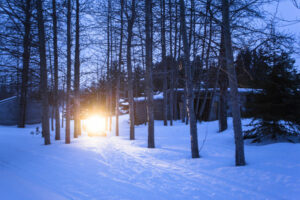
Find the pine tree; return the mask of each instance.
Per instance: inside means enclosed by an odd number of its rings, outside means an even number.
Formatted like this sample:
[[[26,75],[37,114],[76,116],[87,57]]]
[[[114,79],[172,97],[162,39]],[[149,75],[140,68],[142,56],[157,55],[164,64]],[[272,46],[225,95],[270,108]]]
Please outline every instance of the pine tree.
[[[267,56],[265,55],[260,56],[260,65],[264,60],[264,66],[268,65],[264,80],[257,83],[263,88],[262,92],[254,94],[254,100],[247,105],[251,111],[251,113],[254,117],[252,121],[249,125],[254,127],[245,132],[245,138],[254,138],[253,142],[261,142],[262,140],[273,139],[275,140],[284,139],[290,140],[288,136],[299,136],[300,128],[300,120],[299,116],[300,110],[300,93],[299,89],[300,83],[300,75],[296,70],[294,66],[294,60],[289,57],[288,53],[283,51],[279,54],[275,54]]]

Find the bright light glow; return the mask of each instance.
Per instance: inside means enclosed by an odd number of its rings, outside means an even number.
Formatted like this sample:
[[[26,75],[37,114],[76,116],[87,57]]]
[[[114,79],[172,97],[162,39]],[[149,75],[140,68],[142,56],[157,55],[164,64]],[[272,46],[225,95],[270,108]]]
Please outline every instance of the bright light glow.
[[[104,132],[105,128],[105,119],[102,117],[98,115],[95,115],[91,116],[85,120],[85,122],[86,130],[89,132],[87,133],[91,133],[98,134]]]

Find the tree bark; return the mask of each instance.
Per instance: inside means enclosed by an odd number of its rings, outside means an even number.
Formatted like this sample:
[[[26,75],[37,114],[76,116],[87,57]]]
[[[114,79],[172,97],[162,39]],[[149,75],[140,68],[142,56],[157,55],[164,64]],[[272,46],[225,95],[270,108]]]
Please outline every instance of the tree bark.
[[[107,23],[107,74],[106,97],[106,130],[110,131],[111,129],[111,96],[112,92],[111,87],[111,68],[110,70],[112,63],[110,62],[111,60],[111,45],[112,41],[110,40],[111,38],[111,0],[108,0],[108,4]]]
[[[133,31],[133,27],[135,20],[136,15],[135,10],[135,0],[132,0],[131,11],[131,17],[128,16],[128,21],[127,34],[128,32],[127,41],[127,57],[126,55],[127,60],[127,64],[128,80],[128,97],[129,105],[130,125],[130,140],[134,140],[135,139],[134,120],[134,106],[133,87],[133,77],[132,73],[131,54],[131,46]]]
[[[112,31],[113,33],[112,26],[112,16],[111,0],[108,1],[109,5],[109,24],[110,30],[109,32],[110,42],[109,46],[110,45],[109,51],[110,57],[109,55],[110,61],[110,68],[108,76],[109,76],[109,84],[110,86],[108,90],[108,100],[109,118],[108,130],[111,132],[112,128],[112,92],[113,94],[112,90],[113,88],[111,87],[112,83],[112,76],[113,58],[112,54],[113,48],[113,44]]]
[[[55,140],[60,140],[60,118],[59,107],[58,84],[58,56],[57,37],[57,24],[56,5],[56,0],[52,0],[53,13],[52,17],[53,23],[53,37],[54,63],[54,101],[55,119]]]
[[[224,44],[224,31],[222,27],[221,34],[220,54],[219,59],[220,70],[219,79],[220,97],[218,113],[219,127],[219,132],[221,132],[227,129],[228,126],[227,121],[227,95],[228,83],[228,79],[226,71],[225,49]]]
[[[28,79],[30,55],[31,37],[30,39],[31,21],[31,0],[26,0],[25,13],[25,20],[23,24],[24,26],[25,31],[23,39],[23,56],[22,54],[23,59],[22,78],[21,90],[20,101],[20,109],[18,126],[19,128],[23,128],[25,127],[26,115],[27,97]]]
[[[187,99],[187,105],[190,124],[191,145],[191,148],[192,158],[199,158],[198,142],[197,133],[197,124],[194,109],[194,100],[193,87],[192,76],[190,60],[190,51],[188,41],[186,28],[185,13],[185,7],[184,0],[180,0],[180,15],[181,21],[182,39],[184,51],[184,59],[185,71],[186,79]]]
[[[167,104],[167,97],[168,99],[167,92],[167,75],[166,56],[166,45],[165,26],[165,0],[160,0],[161,12],[161,40],[162,56],[163,74],[163,116],[164,126],[167,126],[168,113]]]
[[[37,12],[38,30],[39,44],[40,64],[40,73],[41,83],[40,90],[42,98],[42,130],[44,137],[44,141],[45,145],[46,145],[50,144],[50,140],[49,119],[49,111],[48,96],[47,75],[47,68],[46,55],[45,34],[44,24],[43,13],[42,2],[41,0],[37,0],[36,2],[37,6]]]
[[[173,91],[174,103],[174,119],[177,120],[178,120],[178,105],[177,107],[178,101],[178,95],[177,91],[178,81],[178,59],[176,59],[180,56],[177,56],[177,46],[178,36],[177,38],[178,32],[178,5],[177,0],[175,2],[175,17],[174,38],[174,57],[173,59],[176,64],[173,67],[173,76],[174,74],[173,79],[174,87],[175,91]]]
[[[79,41],[80,37],[80,26],[79,17],[80,7],[79,0],[76,0],[76,24],[75,47],[75,53],[74,72],[74,109],[74,138],[77,138],[80,134],[81,136],[81,129],[80,110],[80,45]]]
[[[51,131],[54,131],[54,112],[55,114],[54,105],[54,72],[52,64],[52,58],[50,44],[48,44],[49,60],[50,76],[51,88],[49,85],[50,95],[49,93],[49,98],[51,102],[50,111],[49,110],[50,114],[49,114],[50,116],[50,120],[51,118],[50,123]]]
[[[242,133],[241,118],[239,101],[238,88],[235,67],[234,69],[233,55],[231,39],[230,27],[229,14],[229,5],[228,0],[222,0],[222,25],[224,29],[224,40],[226,60],[227,71],[228,69],[230,92],[232,109],[233,123],[234,130],[235,146],[235,160],[236,166],[241,166],[245,165],[244,146],[243,136]]]
[[[147,112],[148,132],[148,148],[155,148],[154,133],[154,118],[153,97],[153,93],[152,72],[152,33],[151,35],[152,29],[152,0],[145,0],[145,11],[146,17],[145,21],[146,41],[146,45],[145,43],[146,49],[146,85],[147,105]]]
[[[65,77],[64,75],[63,82],[63,86],[62,93],[63,91],[62,98],[62,107],[61,111],[62,115],[61,116],[61,127],[64,128],[65,114],[65,99],[66,101],[65,96],[65,86],[66,80],[65,82]]]
[[[70,110],[70,103],[71,103],[70,99],[71,81],[71,0],[68,0],[67,3],[67,83],[66,102],[66,125],[65,142],[66,144],[70,144],[71,140],[70,135],[70,119],[71,115]]]
[[[185,92],[184,90],[184,94],[181,95],[182,107],[183,105],[182,110],[181,119],[182,123],[185,123],[186,121],[186,97]]]
[[[120,36],[119,53],[119,57],[117,73],[116,88],[116,112],[115,110],[116,117],[115,132],[116,136],[119,136],[119,116],[120,112],[119,108],[120,90],[120,76],[122,61],[122,56],[123,38],[123,18],[124,4],[124,0],[120,0],[121,7],[120,18],[121,18],[120,23],[121,28],[120,31]]]
[[[169,32],[169,46],[170,50],[169,51],[171,59],[170,73],[170,84],[169,101],[169,107],[170,121],[170,125],[173,126],[174,112],[174,65],[173,67],[174,60],[173,56],[172,31],[172,4],[171,0],[168,1],[169,5],[169,27],[170,25]]]

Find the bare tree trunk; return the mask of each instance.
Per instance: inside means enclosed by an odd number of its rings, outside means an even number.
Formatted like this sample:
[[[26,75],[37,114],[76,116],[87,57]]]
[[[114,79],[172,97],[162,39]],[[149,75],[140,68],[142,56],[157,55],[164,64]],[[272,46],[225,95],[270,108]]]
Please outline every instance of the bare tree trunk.
[[[147,105],[147,111],[148,131],[148,148],[155,148],[154,133],[154,118],[153,97],[153,93],[152,72],[152,33],[151,35],[152,27],[152,0],[145,0],[145,9],[146,17],[145,21],[146,41],[146,85]]]
[[[169,46],[170,50],[169,50],[172,63],[170,67],[170,84],[169,101],[170,106],[169,104],[170,121],[170,125],[173,126],[174,110],[174,65],[173,67],[174,60],[173,56],[172,31],[172,4],[171,0],[168,1],[169,7],[169,27],[170,25],[169,32]]]
[[[211,0],[207,0],[206,3],[205,17],[204,24],[204,35],[202,39],[202,47],[201,58],[202,66],[204,66],[204,59],[206,44],[207,33],[208,15],[209,15],[209,26],[210,28],[208,46],[206,52],[206,53],[205,63],[207,71],[209,68],[209,62],[208,64],[209,58],[211,45],[212,37],[212,18],[211,14],[209,14],[209,12],[211,5]],[[201,85],[199,86],[199,93],[196,104],[197,117],[198,117],[201,122],[203,114],[205,108],[208,96],[209,78],[208,74],[207,73],[206,78],[205,95],[202,102],[199,113],[198,110],[200,102],[200,97]],[[201,71],[199,75],[200,83],[201,84],[202,72]]]
[[[107,81],[105,85],[105,130],[107,131],[109,127],[108,126],[109,121],[108,112],[108,103],[109,99],[108,94],[109,93],[108,90],[109,85],[108,80],[107,78]]]
[[[174,112],[174,71],[173,66],[171,66],[170,83],[169,101],[169,107],[170,121],[170,125],[173,126]],[[173,58],[172,59],[173,61]]]
[[[203,116],[204,111],[206,104],[208,96],[209,90],[208,91],[208,86],[207,84],[204,97],[201,105],[200,110],[198,114],[198,118],[201,119],[198,121],[201,121]]]
[[[175,0],[175,23],[174,27],[175,31],[174,40],[174,57],[173,59],[176,64],[173,68],[174,75],[173,79],[174,84],[174,88],[175,90],[173,95],[174,99],[174,119],[177,120],[178,118],[178,106],[177,108],[178,100],[177,86],[178,76],[178,70],[177,66],[178,62],[177,57],[178,59],[177,52],[177,44],[178,36],[177,38],[178,30],[178,5],[177,0]]]
[[[80,134],[81,136],[81,129],[80,110],[80,45],[79,41],[80,37],[80,26],[79,17],[80,7],[79,0],[76,0],[76,27],[75,46],[75,54],[74,73],[74,94],[75,92],[74,99],[74,138],[77,138]]]
[[[166,46],[165,27],[165,0],[160,0],[161,12],[161,38],[162,56],[163,74],[164,74],[163,77],[163,116],[164,126],[167,126],[168,111],[167,106],[167,75],[166,56]]]
[[[233,120],[234,133],[235,143],[235,152],[236,166],[241,166],[245,165],[244,147],[244,143],[242,133],[241,118],[239,102],[239,97],[237,85],[237,81],[236,74],[234,66],[233,57],[231,38],[230,28],[229,9],[229,5],[228,0],[222,0],[222,17],[223,23],[222,25],[224,29],[224,41],[226,60],[226,64],[229,76],[229,81],[231,100]]]
[[[60,127],[64,128],[64,123],[65,115],[64,117],[65,113],[65,84],[66,80],[65,82],[65,77],[64,75],[63,83],[63,87],[62,102],[62,107],[61,114],[62,112],[61,122],[62,126]]]
[[[174,71],[172,67],[171,71],[170,84],[169,100],[169,105],[170,103],[169,107],[170,121],[170,125],[173,126],[174,110]]]
[[[44,23],[43,14],[42,2],[41,0],[37,0],[36,2],[37,6],[37,14],[38,28],[39,44],[40,64],[41,83],[40,90],[42,98],[42,130],[44,137],[44,141],[45,145],[46,145],[50,144],[50,140],[49,119],[48,96],[47,75],[47,67],[46,56],[45,35]]]
[[[185,123],[186,121],[186,98],[185,94],[182,94],[181,97],[182,104],[181,111],[181,119],[182,123]]]
[[[226,71],[225,49],[224,44],[224,31],[222,27],[221,35],[220,54],[219,59],[220,71],[219,78],[220,96],[218,113],[219,127],[219,132],[221,132],[227,129],[228,125],[227,124],[227,95],[228,83],[228,79]]]
[[[184,0],[180,0],[180,14],[181,22],[182,38],[184,50],[184,61],[186,78],[187,98],[187,103],[190,125],[191,144],[191,148],[192,158],[199,158],[198,142],[197,133],[197,123],[194,111],[194,101],[193,86],[191,69],[190,58],[190,50],[189,48],[187,35],[185,17],[185,7]]]
[[[56,5],[56,0],[52,0],[53,13],[52,17],[53,21],[53,39],[54,57],[54,101],[55,119],[55,140],[60,140],[60,119],[58,95],[58,56],[57,37],[57,24]]]
[[[173,59],[173,39],[172,34],[173,26],[172,19],[173,21],[172,14],[172,0],[168,0],[169,10],[169,53],[171,58]]]
[[[134,140],[135,139],[134,120],[134,106],[133,87],[133,77],[132,72],[131,53],[131,46],[133,31],[133,27],[135,20],[136,15],[135,10],[135,0],[132,0],[131,11],[131,16],[130,18],[127,14],[128,21],[127,32],[128,33],[127,40],[127,62],[128,82],[128,98],[129,104],[130,124],[130,140]]]
[[[70,144],[71,140],[70,135],[70,119],[71,115],[70,110],[70,103],[71,103],[70,99],[71,81],[71,0],[68,0],[67,3],[67,82],[66,101],[66,125],[65,142],[66,144]]]
[[[51,102],[52,107],[51,105],[50,110],[50,118],[51,118],[50,122],[51,126],[49,127],[51,127],[51,131],[54,131],[54,110],[55,112],[54,107],[54,73],[52,63],[52,58],[51,53],[50,44],[48,44],[49,59],[50,77],[51,87],[49,87],[50,89],[50,93],[49,97]]]
[[[185,105],[184,110],[185,108],[185,117],[184,115],[185,119],[185,124],[188,125],[189,123],[189,117],[188,104],[189,106],[188,101],[188,96],[187,91],[186,87],[187,89],[187,85],[186,83],[185,92]]]
[[[21,90],[20,101],[20,109],[18,126],[19,128],[23,128],[25,127],[26,115],[27,95],[28,79],[29,66],[30,56],[30,51],[31,41],[30,37],[31,23],[31,0],[26,0],[25,13],[25,20],[23,24],[24,25],[25,33],[23,39],[23,56],[22,54],[23,59],[22,78]]]
[[[211,14],[210,13],[209,22],[209,39],[206,54],[206,60],[205,58],[206,67],[207,71],[210,67],[209,58],[210,54],[210,51],[212,39],[212,19],[213,19]],[[219,74],[220,68],[218,68],[216,76],[215,81],[214,87],[210,97],[211,100],[209,106],[209,110],[208,108],[209,113],[208,120],[211,120],[211,115],[214,102],[216,89],[219,77]],[[211,0],[210,2],[209,0],[207,7],[208,12],[210,9]]]
[[[110,128],[111,110],[111,100],[110,102],[111,96],[111,72],[110,65],[113,63],[110,63],[111,43],[110,39],[111,35],[110,33],[111,31],[111,0],[108,0],[108,4],[107,23],[107,76],[106,95],[106,111],[107,109],[106,116],[106,129],[110,131],[111,127]]]
[[[113,50],[113,39],[112,35],[113,31],[112,28],[112,24],[111,20],[110,21],[110,25],[111,29],[110,34],[110,42],[111,40],[110,47],[110,62],[111,64],[109,76],[110,76],[109,81],[110,85],[114,84],[113,83],[112,77],[113,61],[113,54],[112,56]],[[112,129],[112,105],[113,91],[113,87],[109,87],[109,129],[110,133]],[[112,12],[111,5],[111,1],[109,1],[110,5],[109,4],[110,10],[109,8],[111,14]],[[110,19],[113,17],[111,16],[110,16]]]
[[[120,76],[122,61],[122,56],[123,38],[123,18],[124,4],[124,0],[120,0],[121,8],[120,16],[121,18],[120,25],[121,27],[120,32],[120,36],[119,53],[119,59],[117,67],[118,67],[117,72],[116,95],[116,124],[115,126],[116,136],[119,136],[119,116],[120,112],[119,108],[120,90]]]
[[[191,49],[193,37],[194,36],[193,33],[195,32],[194,27],[194,21],[195,15],[194,17],[195,7],[195,0],[190,0],[191,7],[190,8],[190,23],[189,36],[188,40],[189,48]],[[193,53],[194,55],[194,52]],[[192,64],[193,66],[193,63]]]
[[[218,67],[217,72],[215,78],[215,83],[213,89],[212,93],[211,91],[209,106],[208,111],[208,121],[211,121],[212,120],[212,116],[213,106],[215,102],[215,95],[219,79],[220,67]]]
[[[51,111],[51,131],[54,131],[54,121],[55,111],[53,106],[52,104]],[[52,93],[51,96],[53,95]]]
[[[174,56],[175,60],[178,58],[177,53],[177,49],[178,33],[178,5],[177,0],[175,0],[175,27],[173,28],[175,28],[174,32],[175,30],[174,41],[174,46],[175,44],[174,49]]]

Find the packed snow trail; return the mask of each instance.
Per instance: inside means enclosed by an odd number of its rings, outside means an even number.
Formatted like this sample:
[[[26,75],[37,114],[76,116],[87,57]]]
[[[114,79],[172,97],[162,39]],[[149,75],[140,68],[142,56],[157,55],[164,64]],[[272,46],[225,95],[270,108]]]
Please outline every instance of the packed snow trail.
[[[52,144],[44,147],[41,135],[33,135],[29,133],[36,130],[34,125],[24,129],[0,126],[0,199],[8,200],[13,199],[51,199],[117,199],[152,199],[238,199],[298,199],[300,195],[300,160],[299,156],[300,144],[281,143],[261,146],[245,145],[247,167],[234,167],[234,145],[232,127],[224,133],[217,133],[217,122],[210,122],[199,124],[199,144],[201,145],[206,133],[207,137],[202,150],[200,159],[190,159],[189,127],[177,121],[173,127],[165,127],[161,121],[155,121],[156,149],[147,149],[147,127],[143,125],[136,127],[136,141],[128,140],[129,127],[127,115],[121,117],[120,132],[120,137],[111,136],[105,137],[89,137],[84,135],[77,139],[72,139],[72,144],[66,145],[63,138],[60,142],[54,140],[54,133],[52,133]]]

